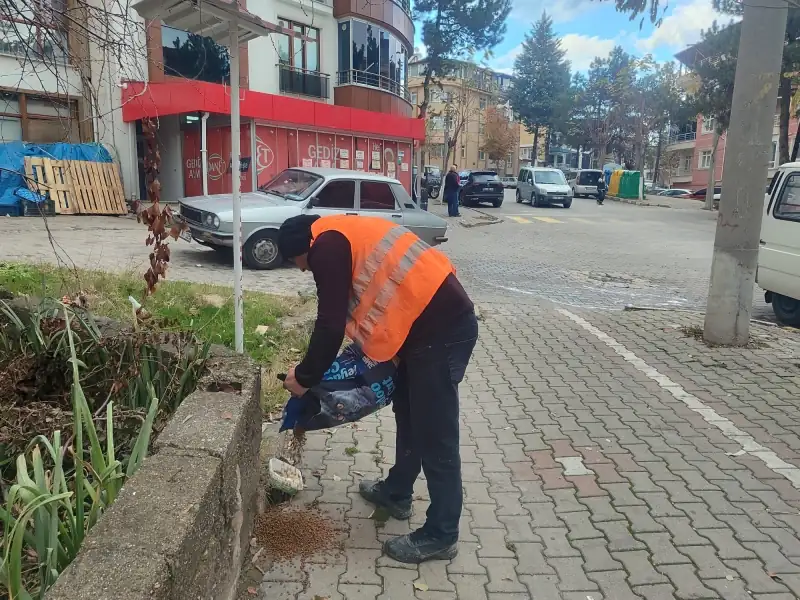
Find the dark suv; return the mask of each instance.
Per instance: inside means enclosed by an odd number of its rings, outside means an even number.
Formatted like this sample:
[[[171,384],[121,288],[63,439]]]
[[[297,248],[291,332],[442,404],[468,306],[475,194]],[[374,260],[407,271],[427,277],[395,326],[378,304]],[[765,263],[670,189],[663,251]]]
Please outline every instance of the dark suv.
[[[460,190],[460,201],[462,205],[467,207],[477,205],[484,202],[489,203],[496,208],[502,205],[504,197],[504,187],[496,172],[492,171],[469,171],[463,184]]]

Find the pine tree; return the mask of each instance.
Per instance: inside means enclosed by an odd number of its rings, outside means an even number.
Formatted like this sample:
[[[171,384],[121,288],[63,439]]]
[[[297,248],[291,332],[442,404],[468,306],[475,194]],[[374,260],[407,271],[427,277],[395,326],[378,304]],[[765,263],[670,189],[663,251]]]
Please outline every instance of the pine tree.
[[[559,115],[559,108],[566,102],[570,80],[570,67],[559,39],[554,32],[552,19],[544,12],[523,42],[521,52],[515,61],[514,71],[515,79],[508,96],[511,106],[529,132],[534,134],[534,149],[538,149],[539,134],[545,129],[549,134]],[[545,158],[549,151],[545,147]]]

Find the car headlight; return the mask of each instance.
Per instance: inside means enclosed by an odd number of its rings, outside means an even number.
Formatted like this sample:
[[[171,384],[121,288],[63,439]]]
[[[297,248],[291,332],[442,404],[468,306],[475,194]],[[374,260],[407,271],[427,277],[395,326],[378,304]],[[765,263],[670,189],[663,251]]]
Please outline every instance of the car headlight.
[[[220,220],[218,216],[210,213],[205,215],[205,225],[211,228],[218,229],[220,224]]]

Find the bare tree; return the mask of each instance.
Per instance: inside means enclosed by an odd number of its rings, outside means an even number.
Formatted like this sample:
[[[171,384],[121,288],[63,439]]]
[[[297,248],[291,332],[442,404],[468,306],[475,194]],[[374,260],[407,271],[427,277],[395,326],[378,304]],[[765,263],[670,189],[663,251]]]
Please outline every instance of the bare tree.
[[[486,113],[484,141],[482,149],[491,161],[504,163],[504,173],[508,157],[518,148],[518,130],[511,122],[502,109],[493,106],[486,109]]]

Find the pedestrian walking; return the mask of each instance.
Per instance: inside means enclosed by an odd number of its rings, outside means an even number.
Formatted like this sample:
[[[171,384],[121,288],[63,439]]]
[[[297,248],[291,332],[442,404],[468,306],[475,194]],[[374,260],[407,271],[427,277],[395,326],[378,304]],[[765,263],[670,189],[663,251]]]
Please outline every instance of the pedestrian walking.
[[[456,165],[452,165],[446,175],[444,187],[444,197],[448,205],[448,215],[451,217],[459,217],[459,200],[460,182]]]
[[[456,557],[462,501],[461,466],[459,448],[459,388],[478,336],[478,324],[472,303],[462,286],[449,259],[403,227],[377,217],[300,215],[287,220],[280,228],[278,244],[281,255],[314,275],[318,298],[318,315],[305,358],[287,373],[284,387],[298,398],[318,383],[336,357],[345,334],[360,346],[366,356],[378,362],[399,358],[397,385],[392,401],[396,422],[396,461],[385,480],[359,482],[360,495],[396,519],[408,519],[412,512],[413,485],[422,470],[426,476],[430,498],[425,525],[414,532],[387,540],[383,551],[398,562],[411,563]]]

